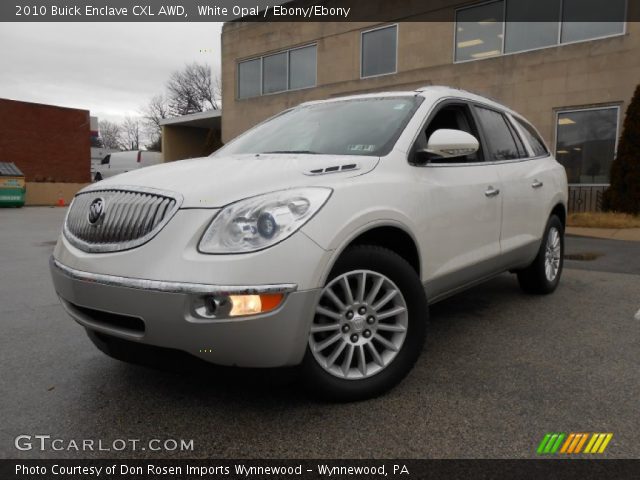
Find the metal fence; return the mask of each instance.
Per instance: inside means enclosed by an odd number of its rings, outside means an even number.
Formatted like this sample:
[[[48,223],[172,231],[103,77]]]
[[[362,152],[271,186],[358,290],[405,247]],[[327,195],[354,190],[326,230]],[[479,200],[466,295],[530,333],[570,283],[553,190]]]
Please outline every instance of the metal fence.
[[[602,211],[602,204],[604,191],[608,190],[608,185],[590,185],[586,186],[578,185],[569,186],[568,208],[570,213],[579,212],[597,212]]]

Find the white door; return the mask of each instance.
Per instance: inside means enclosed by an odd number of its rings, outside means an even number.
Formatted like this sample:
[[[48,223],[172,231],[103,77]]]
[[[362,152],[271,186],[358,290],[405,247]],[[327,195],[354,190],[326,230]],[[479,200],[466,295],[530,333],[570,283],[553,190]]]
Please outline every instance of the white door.
[[[495,273],[500,254],[499,242],[502,206],[501,185],[496,166],[484,160],[484,148],[469,106],[463,102],[453,102],[442,104],[426,123],[425,127],[420,133],[412,152],[424,148],[430,135],[438,129],[453,129],[462,130],[475,136],[482,144],[477,154],[449,159],[432,158],[415,164],[415,177],[423,184],[424,200],[424,213],[419,234],[423,250],[422,262],[428,298],[432,300],[465,285]]]
[[[530,260],[537,252],[544,232],[555,187],[554,176],[557,165],[549,153],[535,130],[523,120],[514,121],[514,118],[507,114],[503,117],[520,153],[518,159],[504,161],[498,164],[498,172],[503,184],[503,217],[501,233],[501,247],[505,260],[516,263],[520,260]]]

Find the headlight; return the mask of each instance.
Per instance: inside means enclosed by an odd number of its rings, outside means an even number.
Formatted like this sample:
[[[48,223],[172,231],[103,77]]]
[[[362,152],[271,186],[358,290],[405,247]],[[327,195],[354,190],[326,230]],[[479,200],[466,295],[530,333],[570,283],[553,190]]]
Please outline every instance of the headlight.
[[[205,232],[199,244],[199,252],[215,254],[252,252],[269,247],[287,238],[304,225],[325,203],[331,194],[331,188],[309,187],[278,191],[245,199],[227,206],[215,217]]]

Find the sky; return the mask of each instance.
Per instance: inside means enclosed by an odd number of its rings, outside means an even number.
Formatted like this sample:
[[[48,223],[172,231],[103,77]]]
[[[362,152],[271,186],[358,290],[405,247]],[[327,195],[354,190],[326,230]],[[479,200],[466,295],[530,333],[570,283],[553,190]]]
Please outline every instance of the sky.
[[[151,97],[164,91],[164,86],[171,73],[194,61],[211,65],[215,75],[220,71],[220,35],[222,23],[0,23],[0,97],[90,110],[92,116],[119,122],[126,116],[139,116],[141,109]]]

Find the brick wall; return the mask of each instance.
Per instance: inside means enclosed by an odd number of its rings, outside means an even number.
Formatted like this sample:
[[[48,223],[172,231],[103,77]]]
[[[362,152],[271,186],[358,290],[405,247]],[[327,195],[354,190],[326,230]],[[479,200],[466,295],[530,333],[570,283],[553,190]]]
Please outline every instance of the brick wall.
[[[90,120],[88,111],[47,105],[0,99],[0,161],[15,163],[25,175],[28,182],[52,182],[85,183],[90,181]]]

